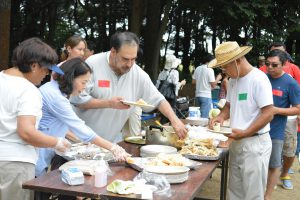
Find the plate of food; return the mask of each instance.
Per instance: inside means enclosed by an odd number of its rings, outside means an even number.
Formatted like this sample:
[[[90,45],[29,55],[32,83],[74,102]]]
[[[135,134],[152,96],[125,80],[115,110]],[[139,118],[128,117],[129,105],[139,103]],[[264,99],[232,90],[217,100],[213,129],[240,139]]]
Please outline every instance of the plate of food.
[[[230,127],[226,126],[221,126],[220,123],[216,123],[213,125],[213,129],[208,128],[208,131],[216,133],[225,134],[223,135],[228,135],[232,133],[232,129]]]
[[[170,184],[178,183],[182,183],[186,181],[188,178],[189,174],[188,174],[190,169],[188,167],[182,166],[149,166],[145,167],[144,171],[151,173],[157,174],[159,175],[163,175],[167,180]]]
[[[153,105],[151,105],[146,102],[142,99],[137,100],[139,101],[133,102],[135,101],[121,100],[121,102],[127,105],[134,106],[138,106],[142,108],[146,108],[150,109],[151,108],[155,108],[155,106]]]
[[[202,163],[186,158],[179,154],[160,154],[155,157],[131,157],[127,158],[126,162],[133,168],[139,171],[142,171],[145,167],[154,166],[183,166],[187,167],[191,169],[195,169],[199,167]]]
[[[187,158],[196,160],[211,161],[217,160],[221,157],[220,156],[222,153],[223,152],[221,148],[217,148],[216,153],[209,155],[204,155],[192,153],[182,154]]]
[[[222,152],[222,149],[218,149],[214,144],[212,139],[195,139],[191,140],[184,146],[182,148],[179,152],[181,154],[185,157],[190,158],[188,159],[203,160],[218,160]]]
[[[102,156],[104,160],[109,162],[113,162],[114,160],[113,154],[109,151],[103,148],[97,146],[93,144],[87,143],[75,143],[74,145],[73,143],[69,151],[65,152],[66,153],[58,154],[67,160],[97,160],[101,159]]]

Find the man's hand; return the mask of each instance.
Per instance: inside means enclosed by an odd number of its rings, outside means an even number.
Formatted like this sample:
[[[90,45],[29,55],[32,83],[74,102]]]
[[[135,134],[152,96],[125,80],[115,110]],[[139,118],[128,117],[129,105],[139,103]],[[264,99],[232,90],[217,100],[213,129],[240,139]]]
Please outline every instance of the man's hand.
[[[210,129],[213,130],[213,127],[215,123],[220,123],[221,127],[223,124],[224,120],[219,114],[217,117],[210,119],[209,120],[209,124],[208,124]]]
[[[172,125],[176,133],[180,139],[184,139],[186,136],[188,131],[184,124],[183,124],[181,120],[178,119],[176,120],[172,123]]]
[[[239,140],[244,138],[247,137],[247,136],[244,130],[238,129],[232,129],[232,133],[227,135],[225,135],[229,138],[231,138],[235,140]]]
[[[117,109],[129,109],[130,107],[130,106],[125,104],[120,101],[124,99],[121,97],[113,97],[109,100],[110,104],[110,108]]]

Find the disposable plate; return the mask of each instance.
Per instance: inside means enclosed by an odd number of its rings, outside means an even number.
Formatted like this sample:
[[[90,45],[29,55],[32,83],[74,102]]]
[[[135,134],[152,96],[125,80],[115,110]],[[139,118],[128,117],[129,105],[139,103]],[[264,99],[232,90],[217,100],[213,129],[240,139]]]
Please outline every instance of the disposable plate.
[[[143,107],[141,108],[146,108],[150,109],[151,108],[155,108],[155,106],[154,105],[146,104],[140,104],[133,101],[122,100],[122,104],[123,103],[127,105],[134,106]]]

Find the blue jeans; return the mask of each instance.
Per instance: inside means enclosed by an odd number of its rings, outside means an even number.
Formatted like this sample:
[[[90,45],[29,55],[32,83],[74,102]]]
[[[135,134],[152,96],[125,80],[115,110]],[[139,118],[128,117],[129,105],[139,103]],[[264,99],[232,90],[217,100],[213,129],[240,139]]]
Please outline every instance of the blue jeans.
[[[203,97],[196,97],[196,98],[198,102],[198,104],[200,107],[201,118],[209,118],[209,112],[212,108],[212,100],[211,98]]]

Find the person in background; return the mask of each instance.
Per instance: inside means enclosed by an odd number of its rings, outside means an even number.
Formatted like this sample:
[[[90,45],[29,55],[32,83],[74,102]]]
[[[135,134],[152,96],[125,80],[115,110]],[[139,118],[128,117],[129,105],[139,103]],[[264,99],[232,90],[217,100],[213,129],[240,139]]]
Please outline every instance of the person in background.
[[[265,65],[265,56],[259,56],[258,59],[258,68],[259,68]]]
[[[300,88],[297,82],[289,75],[283,71],[283,67],[287,59],[286,53],[280,50],[276,49],[271,51],[267,56],[266,64],[267,68],[267,73],[272,86],[273,99],[274,103],[274,117],[270,124],[270,134],[272,141],[272,151],[270,159],[268,176],[267,189],[265,195],[265,200],[271,199],[271,195],[274,187],[277,183],[280,174],[283,145],[287,120],[287,116],[298,115],[300,114]],[[294,124],[295,129],[297,124]]]
[[[232,129],[232,133],[227,136],[233,140],[229,147],[230,160],[229,161],[229,172],[228,195],[229,199],[233,200],[248,199],[264,199],[264,196],[267,180],[268,165],[271,153],[272,145],[269,133],[270,127],[269,123],[273,117],[273,105],[272,88],[267,76],[248,62],[245,56],[253,47],[247,46],[240,47],[237,42],[228,41],[223,43],[216,47],[215,52],[216,59],[212,60],[207,66],[214,67],[220,66],[223,71],[230,77],[226,99],[226,103],[220,114],[216,117],[210,120],[209,125],[210,129],[217,122],[223,125],[224,120],[230,119],[230,125]]]
[[[218,98],[221,99],[226,99],[226,96],[228,88],[228,84],[229,78],[227,74],[222,72],[221,74],[222,78],[221,81],[220,90]]]
[[[94,54],[94,50],[92,50],[88,48],[87,47],[84,51],[84,54],[83,59],[85,60],[89,57]]]
[[[36,129],[42,114],[42,100],[39,92],[36,86],[40,84],[44,77],[52,70],[59,74],[64,74],[58,67],[54,65],[57,61],[57,55],[52,48],[38,38],[30,38],[20,43],[13,51],[12,60],[13,67],[0,72],[0,93],[1,97],[0,112],[0,199],[5,199],[10,200],[14,199],[33,200],[33,191],[22,189],[22,183],[30,180],[35,177],[34,171],[36,162],[38,158],[38,154],[35,147],[46,148],[53,148],[58,151],[62,152],[67,151],[71,144],[65,139],[58,137],[49,136]]]
[[[176,132],[180,138],[184,138],[187,134],[187,130],[183,123],[177,118],[170,105],[159,92],[153,84],[150,78],[139,66],[135,64],[139,47],[139,39],[133,32],[116,32],[111,38],[111,50],[107,52],[91,55],[86,61],[88,65],[92,68],[93,72],[92,76],[87,86],[85,91],[78,96],[71,96],[70,100],[78,116],[86,122],[88,126],[92,128],[97,134],[101,134],[102,137],[112,142],[118,142],[122,141],[122,137],[121,130],[125,123],[133,112],[133,108],[123,103],[122,100],[137,101],[142,98],[146,103],[153,105],[170,120]]]
[[[285,52],[286,52],[288,57],[288,61],[285,64],[283,68],[284,71],[292,76],[298,83],[300,86],[300,70],[298,66],[292,63],[292,61],[291,57],[287,52],[285,44],[280,42],[275,42],[271,44],[269,50],[270,48],[270,51],[275,49],[279,49]],[[264,72],[267,73],[267,69],[265,64],[264,66],[260,67],[259,69]]]
[[[92,72],[89,66],[80,58],[74,58],[63,63],[60,67],[64,73],[64,75],[54,74],[53,80],[45,84],[39,88],[42,95],[43,103],[42,111],[44,112],[39,124],[39,130],[45,133],[45,134],[60,137],[65,137],[67,131],[70,130],[82,141],[86,143],[90,142],[96,145],[104,148],[112,152],[117,161],[124,161],[128,155],[123,148],[104,139],[97,135],[92,129],[85,125],[85,122],[78,117],[73,110],[68,98],[72,95],[79,95],[84,90]],[[47,172],[48,167],[55,154],[55,152],[51,149],[40,148],[39,151],[39,157],[36,168],[36,176],[40,176]]]
[[[214,57],[210,54],[208,54],[208,55],[204,57],[202,62],[204,63],[204,64],[197,67],[192,77],[192,84],[196,84],[195,96],[200,107],[200,111],[202,119],[203,118],[209,118],[209,112],[212,108],[212,90],[216,87],[218,82],[222,79],[222,77],[219,73],[215,80],[215,77],[213,69],[207,67],[207,65],[210,61],[214,59]]]
[[[293,189],[293,186],[291,178],[288,174],[293,172],[291,169],[293,162],[294,162],[295,154],[297,146],[297,116],[288,116],[285,132],[285,136],[282,156],[283,154],[283,163],[280,178],[281,176],[282,185],[284,189]],[[287,60],[284,65],[282,70],[294,78],[298,83],[300,86],[300,70],[298,66],[290,62],[292,61],[292,60],[290,56],[286,51],[286,47],[283,43],[279,42],[275,42],[270,45],[270,51],[277,49],[282,51],[286,53],[287,55]],[[267,73],[266,69],[266,65],[262,67],[259,69],[263,71]],[[298,129],[300,128],[298,125]]]
[[[298,115],[297,118],[298,127],[297,136],[297,143],[296,154],[294,154],[298,157],[299,163],[300,161],[300,115]]]
[[[176,98],[178,95],[179,89],[183,87],[186,83],[186,80],[183,80],[179,82],[179,73],[176,69],[179,65],[181,62],[181,60],[177,58],[173,55],[166,55],[166,61],[164,66],[164,70],[160,72],[156,84],[156,88],[160,89],[160,86],[164,80],[174,85],[175,94]],[[166,98],[166,99],[170,104],[173,109],[174,110],[175,110],[176,100],[178,98],[172,99],[164,97]],[[160,120],[162,124],[164,124],[168,122],[168,120],[166,117],[162,116],[161,120]]]
[[[61,62],[57,65],[59,66],[63,64],[64,62],[73,58],[80,57],[78,58],[83,58],[88,56],[86,55],[91,53],[87,51],[87,44],[86,42],[81,36],[77,35],[73,35],[67,39],[62,50],[61,56],[60,58]]]

